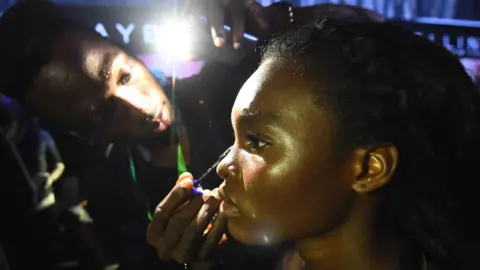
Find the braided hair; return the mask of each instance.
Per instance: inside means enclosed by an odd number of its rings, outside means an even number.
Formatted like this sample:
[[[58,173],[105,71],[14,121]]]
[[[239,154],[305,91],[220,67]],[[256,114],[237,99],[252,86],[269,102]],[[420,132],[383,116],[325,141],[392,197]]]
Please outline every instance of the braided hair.
[[[298,69],[297,73],[311,83],[311,92],[317,98],[318,104],[332,113],[335,151],[341,157],[357,147],[387,143],[395,146],[399,153],[399,162],[392,179],[380,192],[384,201],[379,205],[382,217],[392,221],[401,237],[412,243],[431,261],[447,269],[480,269],[477,262],[478,216],[469,211],[472,206],[478,205],[473,186],[479,164],[479,96],[471,79],[457,58],[442,47],[399,27],[382,23],[351,23],[328,20],[322,20],[275,39],[264,50],[263,59],[274,59],[288,62]]]

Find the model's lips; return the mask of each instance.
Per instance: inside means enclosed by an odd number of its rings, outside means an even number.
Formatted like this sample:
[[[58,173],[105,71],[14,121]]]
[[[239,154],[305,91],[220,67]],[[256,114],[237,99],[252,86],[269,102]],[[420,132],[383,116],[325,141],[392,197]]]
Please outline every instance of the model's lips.
[[[218,194],[223,201],[221,205],[220,206],[220,212],[224,214],[227,218],[231,218],[240,216],[241,215],[241,211],[229,195],[224,191],[223,186],[219,188],[218,189]]]
[[[218,188],[218,194],[223,201],[230,204],[235,205],[236,205],[235,203],[227,193],[225,192],[224,187],[225,186],[222,186]]]

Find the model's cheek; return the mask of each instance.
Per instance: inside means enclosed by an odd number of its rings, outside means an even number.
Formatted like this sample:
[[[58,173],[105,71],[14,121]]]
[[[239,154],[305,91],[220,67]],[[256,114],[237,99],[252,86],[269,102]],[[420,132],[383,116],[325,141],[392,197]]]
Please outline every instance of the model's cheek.
[[[269,183],[274,189],[278,188],[284,184],[289,181],[288,177],[292,175],[293,172],[300,173],[295,170],[298,169],[298,165],[301,161],[303,156],[300,150],[303,148],[299,145],[299,141],[292,137],[287,134],[282,134],[282,138],[281,143],[278,144],[275,149],[275,157],[269,158],[268,175],[268,179],[272,179]]]
[[[264,182],[269,180],[265,178],[268,167],[266,161],[262,156],[258,155],[253,155],[248,153],[242,156],[240,165],[242,169],[241,170],[242,187],[245,195],[248,199],[244,200],[242,207],[247,215],[252,219],[256,219],[258,215],[258,203],[257,203],[259,196],[268,191],[264,190]]]
[[[246,192],[253,192],[257,187],[260,181],[262,181],[262,176],[267,168],[267,164],[265,159],[259,155],[246,154],[242,156],[241,166],[242,170],[243,186]]]

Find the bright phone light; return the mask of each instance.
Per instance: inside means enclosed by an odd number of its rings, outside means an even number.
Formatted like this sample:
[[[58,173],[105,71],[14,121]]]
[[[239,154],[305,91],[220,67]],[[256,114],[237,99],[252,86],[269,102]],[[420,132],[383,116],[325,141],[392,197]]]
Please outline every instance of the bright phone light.
[[[180,20],[176,19],[172,19],[162,23],[160,30],[160,34],[161,40],[157,46],[158,50],[166,54],[170,58],[177,60],[190,60],[192,57],[193,43],[193,39],[194,33],[192,29],[192,25],[185,21]]]

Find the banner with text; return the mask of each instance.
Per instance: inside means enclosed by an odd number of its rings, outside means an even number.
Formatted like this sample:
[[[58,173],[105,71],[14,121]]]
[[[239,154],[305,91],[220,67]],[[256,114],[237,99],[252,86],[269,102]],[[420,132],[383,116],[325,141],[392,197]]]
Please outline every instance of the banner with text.
[[[115,42],[122,45],[135,54],[146,53],[154,53],[158,44],[168,37],[161,36],[159,30],[161,21],[165,16],[169,16],[169,10],[165,9],[155,9],[132,7],[104,7],[94,6],[90,7],[80,6],[73,7],[61,7],[64,14],[74,19],[90,26],[103,36],[108,37]],[[420,23],[401,21],[394,21],[394,23],[427,37],[433,41],[442,44],[456,55],[462,58],[480,58],[480,28],[473,27]]]

